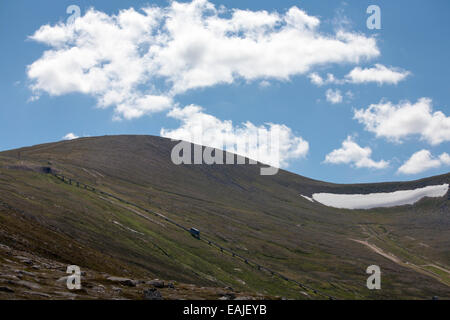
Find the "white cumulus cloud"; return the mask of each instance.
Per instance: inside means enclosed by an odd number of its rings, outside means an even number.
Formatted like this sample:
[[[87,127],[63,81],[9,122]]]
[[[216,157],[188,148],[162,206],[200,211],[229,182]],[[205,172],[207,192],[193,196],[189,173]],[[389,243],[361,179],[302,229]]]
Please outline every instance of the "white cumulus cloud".
[[[396,68],[389,68],[381,64],[376,64],[375,67],[367,68],[355,67],[350,73],[346,75],[346,81],[349,82],[358,84],[363,83],[375,82],[380,85],[385,84],[396,84],[404,79],[411,74],[410,72]]]
[[[433,145],[437,145],[443,142],[450,141],[450,118],[440,111],[433,112],[432,100],[428,98],[421,98],[415,104],[405,100],[396,105],[390,102],[383,102],[371,105],[366,109],[355,110],[354,118],[364,125],[366,130],[375,133],[377,137],[384,137],[393,141],[400,142],[408,136],[417,135],[422,139]]]
[[[328,73],[325,79],[316,72],[307,75],[312,83],[318,86],[322,86],[328,84],[342,85],[347,83],[358,84],[374,82],[380,85],[385,84],[396,84],[403,80],[411,74],[410,72],[398,68],[388,67],[381,64],[375,64],[375,67],[367,68],[356,67],[349,72],[343,79],[336,78],[332,73]]]
[[[30,38],[50,47],[41,57],[28,66],[27,74],[35,97],[44,92],[54,96],[75,92],[95,96],[99,107],[114,107],[117,118],[130,119],[171,108],[175,95],[192,89],[234,82],[237,78],[249,81],[267,79],[289,79],[292,75],[306,74],[315,66],[338,63],[354,63],[380,56],[375,38],[352,32],[340,31],[330,35],[319,31],[320,20],[295,6],[282,13],[278,12],[256,11],[220,8],[205,0],[195,0],[185,3],[173,1],[166,7],[151,6],[138,10],[132,8],[110,15],[92,8],[72,23],[61,23],[41,26]]]
[[[72,140],[77,139],[80,137],[78,136],[77,136],[73,133],[69,133],[62,137],[63,140]]]
[[[168,113],[168,116],[181,121],[180,127],[173,129],[168,129],[162,128],[160,132],[161,136],[178,140],[182,140],[202,145],[220,149],[247,157],[278,168],[287,166],[290,160],[305,157],[309,149],[309,143],[301,137],[294,135],[291,129],[284,125],[270,123],[263,125],[257,126],[248,121],[239,125],[233,125],[231,120],[221,120],[209,114],[204,113],[201,107],[194,105],[190,105],[183,108],[175,108]]]
[[[342,142],[342,147],[334,150],[328,154],[327,154],[324,163],[343,164],[351,164],[359,168],[368,168],[381,169],[386,168],[389,164],[389,162],[384,160],[376,161],[371,159],[372,150],[368,147],[364,147],[359,146],[356,142],[354,142],[352,137],[348,135],[347,139]]]
[[[415,174],[423,172],[427,170],[440,167],[444,165],[450,165],[450,155],[444,152],[438,157],[433,157],[429,150],[424,149],[415,153],[398,169],[398,173],[407,174]]]
[[[325,94],[326,96],[326,100],[331,103],[333,104],[337,104],[342,102],[343,101],[343,97],[340,90],[336,89],[337,90],[329,89],[328,89]]]
[[[334,75],[328,72],[326,78],[321,77],[318,73],[314,72],[308,75],[308,76],[311,82],[316,85],[318,86],[322,86],[328,84],[342,84],[343,82],[342,80],[336,79]]]

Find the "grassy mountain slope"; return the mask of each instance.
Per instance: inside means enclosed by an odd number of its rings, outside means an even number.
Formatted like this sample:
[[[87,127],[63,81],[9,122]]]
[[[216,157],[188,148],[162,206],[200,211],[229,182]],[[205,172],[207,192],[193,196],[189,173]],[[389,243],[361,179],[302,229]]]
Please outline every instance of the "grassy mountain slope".
[[[164,220],[116,199],[67,184],[43,171],[45,167],[150,210],[154,210],[188,228],[193,226],[218,244],[284,275],[338,298],[429,298],[436,295],[450,298],[450,252],[450,215],[448,195],[442,198],[424,199],[412,206],[367,210],[340,210],[313,203],[299,196],[320,192],[353,193],[387,192],[450,182],[450,174],[410,182],[340,185],[313,180],[282,170],[275,176],[260,176],[259,165],[175,165],[170,161],[170,153],[175,142],[163,138],[148,136],[105,136],[46,144],[0,153],[0,244],[29,252],[67,264],[77,264],[82,268],[126,277],[171,279],[200,287],[232,287],[237,291],[271,297],[280,296],[299,299],[315,299],[321,296],[238,260],[196,239]],[[371,291],[366,288],[366,267],[373,264],[382,268],[382,290]]]

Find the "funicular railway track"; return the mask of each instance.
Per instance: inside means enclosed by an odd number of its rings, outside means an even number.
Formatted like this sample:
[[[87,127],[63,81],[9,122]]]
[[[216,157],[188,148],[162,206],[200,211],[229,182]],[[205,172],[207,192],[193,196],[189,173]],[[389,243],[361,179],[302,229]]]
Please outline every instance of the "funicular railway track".
[[[316,295],[332,300],[337,300],[337,298],[298,281],[287,277],[282,274],[249,259],[229,249],[222,246],[207,236],[202,231],[202,236],[197,239],[212,247],[214,247],[223,253],[228,255],[233,258],[238,259],[247,264],[260,271],[268,273],[272,276],[276,276],[287,282],[293,283],[302,289],[313,293]],[[143,207],[137,204],[130,202],[110,193],[106,192],[94,187],[57,173],[49,173],[63,182],[98,194],[112,198],[127,205],[132,206],[140,210],[164,220],[169,223],[186,232],[191,234],[191,229],[186,227],[158,212]]]

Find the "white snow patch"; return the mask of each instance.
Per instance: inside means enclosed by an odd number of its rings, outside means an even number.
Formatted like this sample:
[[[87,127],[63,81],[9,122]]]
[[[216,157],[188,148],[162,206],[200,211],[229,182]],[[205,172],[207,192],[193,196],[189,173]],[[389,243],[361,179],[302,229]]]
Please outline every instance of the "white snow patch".
[[[410,190],[403,190],[387,193],[354,194],[315,193],[312,197],[316,201],[327,206],[346,209],[367,209],[379,207],[390,207],[415,203],[416,202],[425,197],[442,197],[448,192],[449,184],[442,184]]]
[[[300,194],[300,196],[310,201],[310,202],[314,202],[314,200],[310,197]]]

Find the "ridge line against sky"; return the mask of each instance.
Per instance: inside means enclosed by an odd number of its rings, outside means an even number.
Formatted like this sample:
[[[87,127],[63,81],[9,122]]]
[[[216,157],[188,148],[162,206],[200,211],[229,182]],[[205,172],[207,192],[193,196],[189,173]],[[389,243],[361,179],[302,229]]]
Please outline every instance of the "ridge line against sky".
[[[190,2],[161,2],[157,4],[99,8],[94,4],[83,8],[81,16],[72,22],[45,15],[47,22],[27,29],[25,45],[34,45],[33,57],[24,64],[25,78],[13,81],[14,86],[28,89],[27,106],[72,99],[70,108],[76,109],[80,100],[90,103],[83,111],[104,118],[98,128],[92,123],[81,132],[81,117],[55,138],[73,139],[79,136],[109,134],[134,131],[145,134],[144,121],[149,121],[148,133],[223,148],[223,140],[236,145],[251,134],[282,130],[280,166],[301,174],[325,180],[346,182],[373,181],[415,178],[448,171],[448,144],[450,140],[450,119],[446,102],[440,94],[437,105],[433,100],[432,90],[418,90],[417,78],[421,79],[423,66],[413,59],[397,66],[395,45],[388,33],[389,19],[381,30],[368,30],[364,24],[356,25],[347,13],[365,22],[364,4],[340,2],[328,17],[321,9],[308,4],[312,13],[302,7],[307,1],[285,6],[251,9],[237,5],[230,7],[204,0],[194,0]],[[313,174],[325,169],[326,173],[340,170],[344,165],[347,177],[331,175],[324,177]],[[258,100],[247,103],[252,95],[268,96],[267,103]],[[205,133],[202,141],[192,139],[199,130]],[[272,164],[270,154],[259,161]],[[237,94],[235,99],[230,98],[229,92]],[[389,37],[391,47],[384,45]],[[449,27],[448,22],[442,21],[443,27]],[[294,118],[300,119],[301,124],[295,124]],[[441,61],[448,70],[448,62]]]

